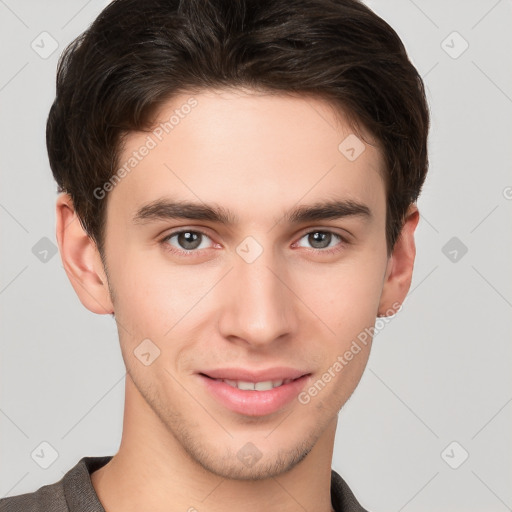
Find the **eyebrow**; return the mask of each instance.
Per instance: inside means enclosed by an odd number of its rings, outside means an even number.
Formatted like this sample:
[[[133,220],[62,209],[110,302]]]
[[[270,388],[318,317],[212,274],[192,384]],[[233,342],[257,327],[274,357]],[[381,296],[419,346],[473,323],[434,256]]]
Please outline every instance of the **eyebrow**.
[[[154,221],[178,219],[207,221],[231,226],[237,223],[238,217],[232,212],[217,204],[208,204],[185,201],[175,201],[167,199],[158,199],[139,208],[133,217],[133,223],[138,224],[144,224]],[[299,224],[308,222],[332,219],[340,219],[346,217],[361,217],[365,219],[372,219],[372,213],[368,205],[352,200],[334,200],[318,202],[310,205],[301,205],[284,214],[284,220],[290,224]]]

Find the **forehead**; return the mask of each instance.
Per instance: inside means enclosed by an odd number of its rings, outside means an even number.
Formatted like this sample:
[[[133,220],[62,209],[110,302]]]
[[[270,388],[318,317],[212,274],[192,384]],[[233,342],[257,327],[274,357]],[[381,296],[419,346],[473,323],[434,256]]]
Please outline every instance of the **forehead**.
[[[328,199],[341,198],[372,205],[372,210],[384,208],[383,158],[375,142],[368,134],[356,135],[341,113],[336,114],[331,104],[311,97],[255,93],[242,90],[208,90],[193,94],[181,94],[164,104],[156,115],[154,125],[146,132],[128,133],[118,164],[125,172],[110,194],[109,202],[115,203],[116,210],[131,218],[147,203],[166,196],[197,202],[222,204],[236,215],[240,221],[265,222],[294,206]]]

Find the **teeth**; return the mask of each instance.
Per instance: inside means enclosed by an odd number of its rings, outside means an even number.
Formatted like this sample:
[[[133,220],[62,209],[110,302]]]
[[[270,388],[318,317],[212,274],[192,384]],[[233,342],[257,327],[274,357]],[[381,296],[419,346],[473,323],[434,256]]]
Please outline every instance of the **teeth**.
[[[255,384],[251,382],[239,381],[238,381],[237,385],[238,389],[245,390],[254,390],[255,388]]]
[[[240,381],[225,379],[214,379],[217,380],[222,381],[231,386],[236,387],[241,390],[252,390],[263,391],[270,390],[292,381],[293,379],[278,380],[272,381],[251,382],[245,381]]]
[[[265,381],[261,382],[258,382],[254,384],[254,389],[258,391],[263,391],[273,389],[274,386],[273,385],[272,381]]]

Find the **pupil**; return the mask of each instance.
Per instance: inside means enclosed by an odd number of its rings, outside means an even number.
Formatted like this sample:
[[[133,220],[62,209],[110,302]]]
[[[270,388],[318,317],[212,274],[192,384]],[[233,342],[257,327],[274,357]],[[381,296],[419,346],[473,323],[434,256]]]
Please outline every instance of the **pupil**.
[[[198,244],[197,242],[199,238],[199,237],[197,233],[189,232],[183,232],[178,235],[180,244],[183,247],[188,250],[197,248]]]
[[[311,245],[316,248],[324,248],[328,246],[330,241],[330,233],[316,232],[312,234],[309,236],[313,238],[313,242],[310,241]],[[326,239],[327,240],[327,244],[325,244]],[[320,247],[317,245],[320,244]]]

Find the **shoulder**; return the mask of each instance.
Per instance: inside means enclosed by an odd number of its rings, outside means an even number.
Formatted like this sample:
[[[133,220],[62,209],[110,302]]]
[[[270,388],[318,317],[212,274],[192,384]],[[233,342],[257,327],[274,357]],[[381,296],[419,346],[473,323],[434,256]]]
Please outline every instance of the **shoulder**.
[[[58,482],[40,487],[39,489],[33,492],[23,494],[0,499],[0,512],[68,512],[68,509],[65,498],[62,480]]]
[[[370,512],[362,506],[356,498],[345,480],[335,471],[331,468],[331,496],[332,504],[336,512]]]
[[[57,482],[42,486],[36,491],[0,499],[0,512],[82,512],[86,510],[90,512],[105,512],[91,484],[90,474],[110,461],[113,456],[109,456],[84,457]]]

